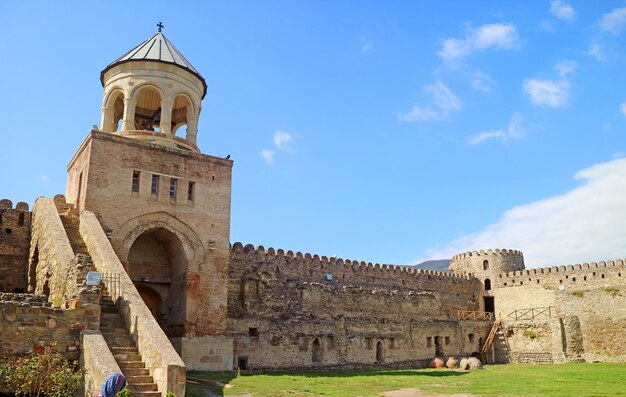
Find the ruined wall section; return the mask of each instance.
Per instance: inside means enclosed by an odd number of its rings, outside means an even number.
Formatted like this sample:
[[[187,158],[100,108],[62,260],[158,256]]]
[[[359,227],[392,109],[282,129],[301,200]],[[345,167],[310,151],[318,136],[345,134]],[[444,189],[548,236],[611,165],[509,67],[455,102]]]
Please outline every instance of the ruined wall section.
[[[30,239],[31,214],[27,203],[21,202],[17,203],[14,209],[12,201],[3,198],[0,202],[0,292],[24,292],[27,286],[27,275]]]
[[[553,327],[555,338],[563,341],[562,347],[552,343],[552,349],[547,349],[543,352],[557,357],[562,356],[571,361],[583,359],[587,361],[626,361],[626,335],[622,332],[626,327],[626,267],[623,259],[615,260],[523,270],[501,274],[493,280],[494,286],[493,294],[497,313],[508,327],[517,327],[521,321],[527,335],[533,335],[533,327],[524,324],[528,309],[537,309],[530,313],[540,313],[542,308],[552,307],[553,319],[560,321],[560,327]],[[527,353],[532,341],[521,338],[519,343],[512,344],[510,357],[522,357]],[[533,322],[545,321],[545,315],[539,315]],[[520,314],[525,320],[518,320]]]
[[[80,332],[85,329],[97,327],[99,323],[99,312],[90,307],[78,307],[71,309],[52,308],[44,295],[0,293],[0,339],[0,357],[19,355],[26,353],[37,345],[48,345],[56,342],[56,349],[72,360],[78,360],[80,352]]]
[[[478,310],[479,281],[465,276],[386,265],[375,264],[295,253],[235,243],[231,251],[229,280],[228,319],[229,335],[234,337],[235,366],[244,369],[334,367],[352,367],[406,363],[420,364],[438,354],[469,353],[478,350],[479,338],[485,334],[488,323],[477,321],[458,321],[458,310]]]

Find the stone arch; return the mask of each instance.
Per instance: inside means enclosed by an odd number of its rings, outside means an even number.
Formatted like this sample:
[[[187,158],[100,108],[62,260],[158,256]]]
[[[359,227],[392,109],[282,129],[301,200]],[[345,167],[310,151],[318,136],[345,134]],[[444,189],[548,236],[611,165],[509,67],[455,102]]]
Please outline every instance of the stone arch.
[[[162,102],[165,96],[162,90],[154,84],[147,83],[139,86],[134,89],[131,95],[134,100],[134,123],[137,130],[157,131],[160,127],[162,115]]]
[[[376,345],[376,363],[380,364],[384,363],[385,359],[384,350],[384,346],[382,342],[383,341],[378,341]]]
[[[172,134],[176,136],[176,132],[183,126],[188,126],[188,122],[195,113],[195,105],[193,101],[189,95],[185,93],[179,93],[174,96],[172,107],[171,125],[172,123]]]
[[[127,96],[124,90],[120,87],[113,87],[106,95],[103,102],[103,115],[101,129],[106,132],[115,132],[121,130],[120,122],[124,119],[125,104],[124,102]]]
[[[160,292],[160,296],[168,296],[172,293],[176,296],[185,296],[181,303],[184,308],[184,313],[179,314],[185,318],[177,319],[177,323],[183,323],[183,330],[173,329],[166,333],[171,334],[182,333],[189,336],[195,334],[196,323],[198,318],[198,286],[200,275],[205,259],[205,249],[198,235],[187,225],[175,217],[164,212],[157,212],[147,214],[131,219],[117,229],[112,238],[112,244],[124,266],[135,279],[136,285],[147,285]],[[160,247],[168,258],[168,265],[178,266],[170,275],[169,285],[165,284],[164,275],[165,263],[161,264],[162,274],[154,274],[162,279],[151,281],[149,275],[147,280],[143,280],[139,275],[133,274],[131,253],[133,245],[139,240],[142,245]],[[153,285],[161,281],[165,287],[157,288]],[[182,291],[175,292],[174,288],[182,288]],[[172,260],[172,255],[178,259]],[[165,301],[163,305],[169,304]]]

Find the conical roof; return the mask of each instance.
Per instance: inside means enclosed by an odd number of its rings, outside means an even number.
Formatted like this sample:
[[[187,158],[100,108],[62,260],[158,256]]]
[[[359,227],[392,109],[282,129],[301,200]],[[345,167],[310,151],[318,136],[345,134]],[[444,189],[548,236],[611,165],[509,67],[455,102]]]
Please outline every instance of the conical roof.
[[[203,98],[206,94],[207,88],[205,80],[191,64],[173,44],[159,31],[149,38],[120,57],[107,66],[101,73],[101,81],[104,86],[104,75],[107,71],[116,66],[125,63],[136,61],[152,61],[173,64],[186,70],[200,79],[204,87]]]

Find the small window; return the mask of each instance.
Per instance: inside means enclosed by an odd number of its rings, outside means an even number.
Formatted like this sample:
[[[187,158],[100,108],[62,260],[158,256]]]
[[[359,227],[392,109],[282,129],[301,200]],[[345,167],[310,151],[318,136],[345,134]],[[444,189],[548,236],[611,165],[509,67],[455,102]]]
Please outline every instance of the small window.
[[[10,234],[12,233],[12,229],[8,228],[6,229],[5,230],[6,234]]]
[[[468,335],[468,339],[470,343],[474,343],[475,341],[475,334],[471,333],[469,334]]]
[[[140,176],[140,171],[135,171],[137,170],[133,171],[132,180],[132,191],[133,193],[137,193],[139,192]]]
[[[20,213],[19,215],[18,224],[19,226],[23,226],[24,224],[24,220],[25,218],[24,213]]]
[[[250,327],[249,330],[249,336],[252,337],[259,337],[259,333],[258,328],[254,327]]]
[[[449,345],[451,342],[450,337],[446,336],[445,339],[445,345]]]
[[[489,268],[489,262],[488,260],[484,260],[483,263],[483,270],[488,270]]]
[[[484,287],[486,291],[489,290],[491,290],[491,283],[490,279],[485,279],[484,282]]]
[[[158,196],[159,188],[159,179],[160,179],[158,175],[152,175],[151,188],[151,192],[152,196]]]
[[[194,200],[194,194],[195,186],[195,182],[189,182],[188,186],[187,197],[187,198],[189,202],[193,202]]]
[[[432,347],[432,337],[427,337],[426,340],[427,347],[430,347],[428,348]]]
[[[175,178],[171,178],[170,181],[169,195],[170,199],[175,201],[176,200],[177,188],[177,184],[178,180]]]

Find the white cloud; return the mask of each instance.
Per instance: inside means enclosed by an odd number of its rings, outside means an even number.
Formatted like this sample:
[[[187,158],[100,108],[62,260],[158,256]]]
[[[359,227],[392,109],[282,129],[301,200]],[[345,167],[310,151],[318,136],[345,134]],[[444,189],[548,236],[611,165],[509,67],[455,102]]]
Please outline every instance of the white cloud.
[[[291,134],[280,130],[279,130],[274,133],[273,141],[275,146],[278,150],[289,151],[291,148],[291,143],[293,142],[293,138]]]
[[[552,0],[550,3],[550,13],[557,18],[568,22],[572,22],[575,19],[576,13],[572,6],[569,4],[560,0]]]
[[[360,49],[360,50],[362,53],[369,52],[373,47],[373,42],[368,40],[366,40],[362,45]]]
[[[498,221],[475,233],[462,236],[441,248],[429,250],[429,258],[448,258],[463,251],[493,248],[510,248],[523,250],[527,267],[546,266],[623,258],[626,250],[626,235],[623,231],[623,226],[626,221],[626,208],[622,199],[626,193],[626,159],[622,158],[595,165],[577,172],[574,178],[582,184],[566,193],[512,208],[504,213]]]
[[[622,8],[617,8],[610,12],[603,15],[599,23],[601,29],[615,34],[619,34],[626,25],[626,7]]]
[[[274,162],[274,156],[275,152],[271,150],[262,149],[260,153],[261,158],[268,164],[273,164]]]
[[[524,119],[522,115],[516,112],[512,116],[507,126],[506,130],[485,131],[474,135],[469,138],[469,142],[472,146],[478,144],[490,139],[500,139],[507,142],[510,139],[518,139],[524,137],[526,130],[522,124]]]
[[[519,38],[515,26],[510,23],[496,23],[481,26],[475,29],[468,27],[464,39],[452,38],[441,40],[442,45],[442,49],[436,53],[445,61],[449,61],[470,55],[476,51],[483,51],[492,48],[506,50],[516,48],[519,42]]]
[[[431,102],[427,107],[415,106],[407,113],[399,116],[400,120],[411,122],[424,121],[439,120],[447,118],[450,112],[459,111],[462,106],[460,99],[441,81],[437,80],[434,84],[425,86],[424,89],[431,97]]]
[[[534,106],[547,107],[561,107],[566,105],[568,100],[570,84],[566,81],[558,81],[534,78],[524,80],[523,86],[524,90],[530,98],[531,102]]]
[[[555,68],[560,77],[564,78],[565,77],[574,72],[578,66],[577,62],[566,60],[561,60],[556,64]]]
[[[472,77],[472,87],[477,90],[481,91],[485,93],[490,93],[493,85],[496,83],[488,74],[483,73],[476,69]]]
[[[478,144],[489,139],[497,138],[498,139],[503,139],[507,136],[506,135],[502,130],[499,130],[495,131],[487,131],[479,133],[470,137],[469,142],[469,143],[473,145]]]
[[[620,110],[622,114],[626,116],[626,102],[624,102],[620,104]]]
[[[44,174],[41,174],[40,178],[42,182],[47,183],[48,181],[48,176]]]
[[[526,78],[523,83],[523,88],[525,92],[529,97],[533,106],[546,107],[562,107],[568,104],[570,93],[570,83],[567,77],[573,73],[578,66],[576,62],[565,60],[561,60],[555,65],[555,69],[561,79],[556,80],[543,78]]]
[[[605,59],[605,55],[603,50],[599,44],[591,44],[588,48],[586,55],[587,55],[594,58],[599,61],[604,61]]]

